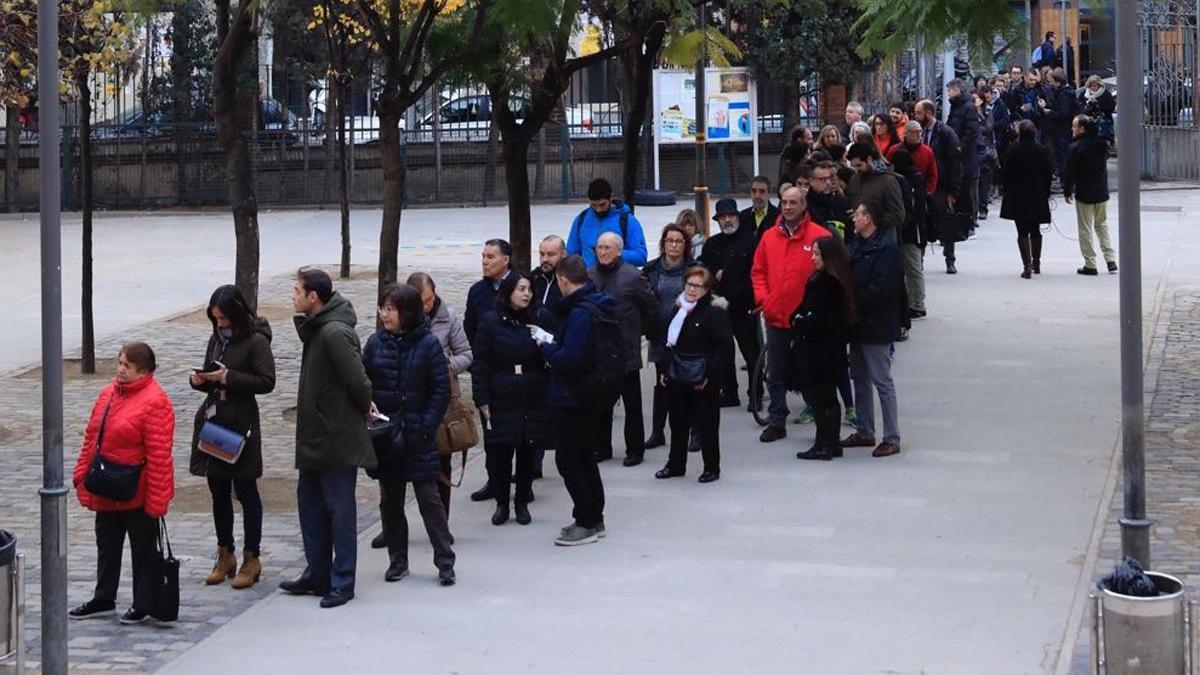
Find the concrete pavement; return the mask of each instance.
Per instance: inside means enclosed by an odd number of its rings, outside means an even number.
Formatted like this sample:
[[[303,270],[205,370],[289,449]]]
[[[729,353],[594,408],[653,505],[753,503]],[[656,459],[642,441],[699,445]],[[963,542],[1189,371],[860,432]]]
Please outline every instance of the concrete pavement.
[[[514,672],[1028,673],[1067,669],[1104,520],[1119,426],[1117,276],[1077,277],[1077,245],[1052,231],[1046,237],[1042,276],[1021,281],[1012,224],[992,219],[976,239],[959,247],[959,276],[943,275],[935,248],[927,259],[930,318],[914,326],[912,340],[897,346],[895,373],[900,400],[904,453],[877,461],[860,449],[833,463],[799,463],[793,454],[811,443],[812,427],[790,427],[789,439],[764,446],[746,413],[726,410],[722,422],[723,475],[719,483],[699,486],[696,457],[686,479],[655,481],[666,452],[653,450],[640,468],[605,463],[608,537],[595,546],[557,550],[550,541],[569,516],[569,503],[553,470],[536,487],[533,526],[490,526],[490,504],[472,504],[456,491],[451,523],[457,542],[459,585],[448,589],[437,587],[424,532],[413,522],[412,576],[396,584],[383,583],[384,555],[364,547],[374,528],[363,532],[357,600],[339,610],[319,611],[315,599],[272,595],[169,664],[167,672],[192,673],[255,666],[271,671],[314,672],[327,668],[469,673]],[[1169,288],[1198,281],[1194,254],[1199,236],[1185,225],[1200,205],[1197,192],[1144,194],[1144,288],[1148,315]],[[1073,210],[1060,204],[1055,213],[1059,232],[1074,236]],[[474,462],[465,485],[482,482],[482,464]]]

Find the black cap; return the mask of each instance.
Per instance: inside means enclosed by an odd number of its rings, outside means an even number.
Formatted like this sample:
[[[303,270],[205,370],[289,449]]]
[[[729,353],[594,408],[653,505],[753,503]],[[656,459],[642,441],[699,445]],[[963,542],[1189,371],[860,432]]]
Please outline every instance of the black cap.
[[[713,219],[716,220],[722,215],[729,214],[738,214],[739,212],[737,205],[736,200],[731,198],[725,198],[719,200],[716,205]]]

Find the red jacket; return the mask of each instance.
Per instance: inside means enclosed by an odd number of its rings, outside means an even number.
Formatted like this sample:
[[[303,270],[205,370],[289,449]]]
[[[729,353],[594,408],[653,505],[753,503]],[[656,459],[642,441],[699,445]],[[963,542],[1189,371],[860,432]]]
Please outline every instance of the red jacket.
[[[116,380],[101,390],[86,427],[81,451],[73,472],[73,481],[80,504],[91,511],[124,511],[143,508],[148,516],[157,518],[166,515],[174,490],[174,463],[172,453],[174,433],[174,412],[167,395],[151,374],[127,385]],[[110,401],[101,452],[106,459],[123,464],[144,464],[137,492],[133,500],[118,502],[90,493],[83,483],[94,457],[101,420]]]
[[[751,274],[756,302],[762,308],[768,326],[786,329],[790,328],[790,318],[803,300],[807,281],[813,270],[812,255],[813,245],[818,239],[830,236],[830,231],[815,222],[805,213],[804,218],[794,234],[789,236],[780,216],[772,227],[764,233],[756,249]]]
[[[927,194],[933,196],[938,184],[938,167],[936,158],[930,146],[924,143],[919,144],[914,151],[902,142],[891,146],[885,155],[890,163],[896,149],[903,148],[909,152],[913,160],[916,169],[924,175],[926,184]]]

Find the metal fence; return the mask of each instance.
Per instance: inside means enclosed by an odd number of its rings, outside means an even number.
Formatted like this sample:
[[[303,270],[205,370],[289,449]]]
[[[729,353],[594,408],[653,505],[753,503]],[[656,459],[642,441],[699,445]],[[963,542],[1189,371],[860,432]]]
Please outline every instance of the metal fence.
[[[227,203],[226,162],[212,123],[154,123],[142,115],[130,124],[99,123],[92,127],[94,198],[98,208],[149,208],[215,206]],[[404,121],[399,159],[406,170],[405,200],[409,204],[486,204],[507,199],[499,136],[492,127],[487,95],[459,89],[435,111],[430,104]],[[334,130],[328,128],[319,97],[309,101],[307,114],[297,115],[275,99],[265,99],[251,138],[255,193],[261,206],[333,205],[338,202],[338,156]],[[533,199],[566,201],[581,198],[591,178],[601,175],[619,184],[623,174],[622,119],[620,102],[572,102],[566,96],[560,118],[546,125],[530,148],[528,168]],[[351,202],[368,206],[382,202],[383,183],[378,121],[359,95],[347,118],[346,147]],[[710,186],[716,194],[744,188],[753,176],[754,160],[750,143],[709,145]],[[782,113],[779,94],[766,87],[760,98],[760,172],[774,176],[783,142]],[[694,180],[694,147],[665,145],[661,150],[662,188],[690,193]],[[78,208],[79,162],[78,128],[63,129],[63,197],[66,208]],[[18,208],[36,209],[36,134],[25,134],[20,150]],[[640,186],[649,187],[653,176],[651,141],[647,133],[638,155]],[[804,92],[804,104],[816,114],[815,92]],[[816,127],[815,116],[802,119]]]
[[[1143,134],[1142,173],[1148,178],[1200,180],[1200,125],[1195,112],[1200,106],[1200,93],[1194,85],[1194,79],[1200,71],[1200,50],[1198,46],[1200,15],[1200,2],[1196,0],[1138,0],[1138,17],[1143,69],[1145,76],[1143,95],[1147,107]],[[1122,82],[1118,82],[1118,86],[1128,86]]]

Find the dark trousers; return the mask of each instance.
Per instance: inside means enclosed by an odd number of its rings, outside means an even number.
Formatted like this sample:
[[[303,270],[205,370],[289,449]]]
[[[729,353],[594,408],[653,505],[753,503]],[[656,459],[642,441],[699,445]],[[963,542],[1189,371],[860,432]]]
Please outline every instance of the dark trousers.
[[[297,485],[298,512],[307,566],[301,578],[311,587],[349,592],[354,591],[355,581],[357,545],[357,520],[355,490],[358,469],[353,467],[318,471],[301,469]]]
[[[401,474],[386,472],[379,479],[381,498],[380,506],[383,524],[383,531],[390,559],[402,561],[403,566],[408,567],[409,528],[405,508],[407,482]],[[434,564],[438,570],[453,569],[456,557],[452,549],[453,539],[449,529],[447,516],[435,481],[421,481],[412,483],[418,507],[434,552]]]
[[[768,408],[769,427],[785,428],[788,414],[786,374],[788,370],[788,361],[790,354],[792,338],[791,331],[787,329],[768,326],[766,338],[767,354],[767,388],[770,395],[770,402]]]
[[[853,408],[854,404],[853,389],[848,368],[838,383],[837,389],[846,408]],[[907,313],[907,306],[903,309]]]
[[[532,501],[532,486],[535,450],[529,443],[523,443],[518,446],[498,444],[485,444],[486,462],[489,484],[498,504],[509,505],[511,487],[514,482],[514,455],[516,464],[515,477],[515,500],[517,504],[526,504]]]
[[[990,203],[993,180],[993,173],[994,169],[992,163],[987,161],[983,161],[981,166],[978,187],[978,200],[977,209],[979,214],[981,215],[987,212]]]
[[[573,515],[575,524],[590,529],[602,522],[605,500],[603,484],[594,451],[596,441],[595,436],[604,434],[604,427],[596,422],[603,415],[603,411],[586,408],[559,408],[554,410],[557,435],[556,466],[573,501]]]
[[[832,451],[839,448],[839,433],[841,418],[841,410],[838,402],[835,383],[831,381],[806,384],[802,392],[804,400],[809,407],[816,427],[816,438],[815,445],[828,451]]]
[[[452,475],[452,456],[440,456],[439,460],[442,478],[437,483],[439,495],[448,519],[452,489],[451,481]]]
[[[126,511],[97,511],[95,517],[95,527],[97,550],[97,577],[94,599],[106,602],[115,601],[121,573],[124,542],[127,534],[130,543],[133,581],[133,609],[147,608],[149,598],[142,597],[146,589],[153,588],[153,569],[150,563],[155,553],[155,545],[157,534],[157,520],[148,516],[142,508]]]
[[[231,552],[235,547],[233,532],[234,517],[233,502],[234,494],[242,507],[243,517],[244,549],[259,555],[262,532],[263,506],[257,487],[256,479],[236,479],[210,476],[207,480],[212,499],[212,509],[218,545]]]
[[[978,218],[978,177],[964,177],[954,208],[956,212],[968,215],[975,222]],[[956,262],[954,242],[943,242],[943,251],[946,262],[951,263]]]
[[[651,434],[663,435],[666,426],[669,406],[666,388],[662,384],[662,368],[659,364],[655,364],[655,378],[652,393],[652,413]]]
[[[763,339],[761,323],[757,315],[739,311],[730,313],[732,332],[737,346],[748,368],[747,395],[753,400],[761,400],[763,391],[749,392],[750,370],[757,364],[763,345]],[[736,361],[730,353],[721,383],[723,395],[726,399],[737,399],[739,390]]]
[[[705,472],[720,473],[719,428],[720,416],[719,389],[711,384],[703,390],[697,391],[691,386],[668,386],[671,432],[671,441],[667,468],[674,472],[686,471],[689,437],[693,430],[698,431]]]
[[[642,398],[640,380],[640,370],[627,372],[620,397],[625,411],[624,427],[625,451],[626,456],[641,456],[644,451],[644,425],[642,415]],[[613,400],[613,405],[606,405],[601,409],[598,423],[595,451],[603,456],[612,456],[613,452],[611,437],[613,422],[613,407],[617,402]]]

